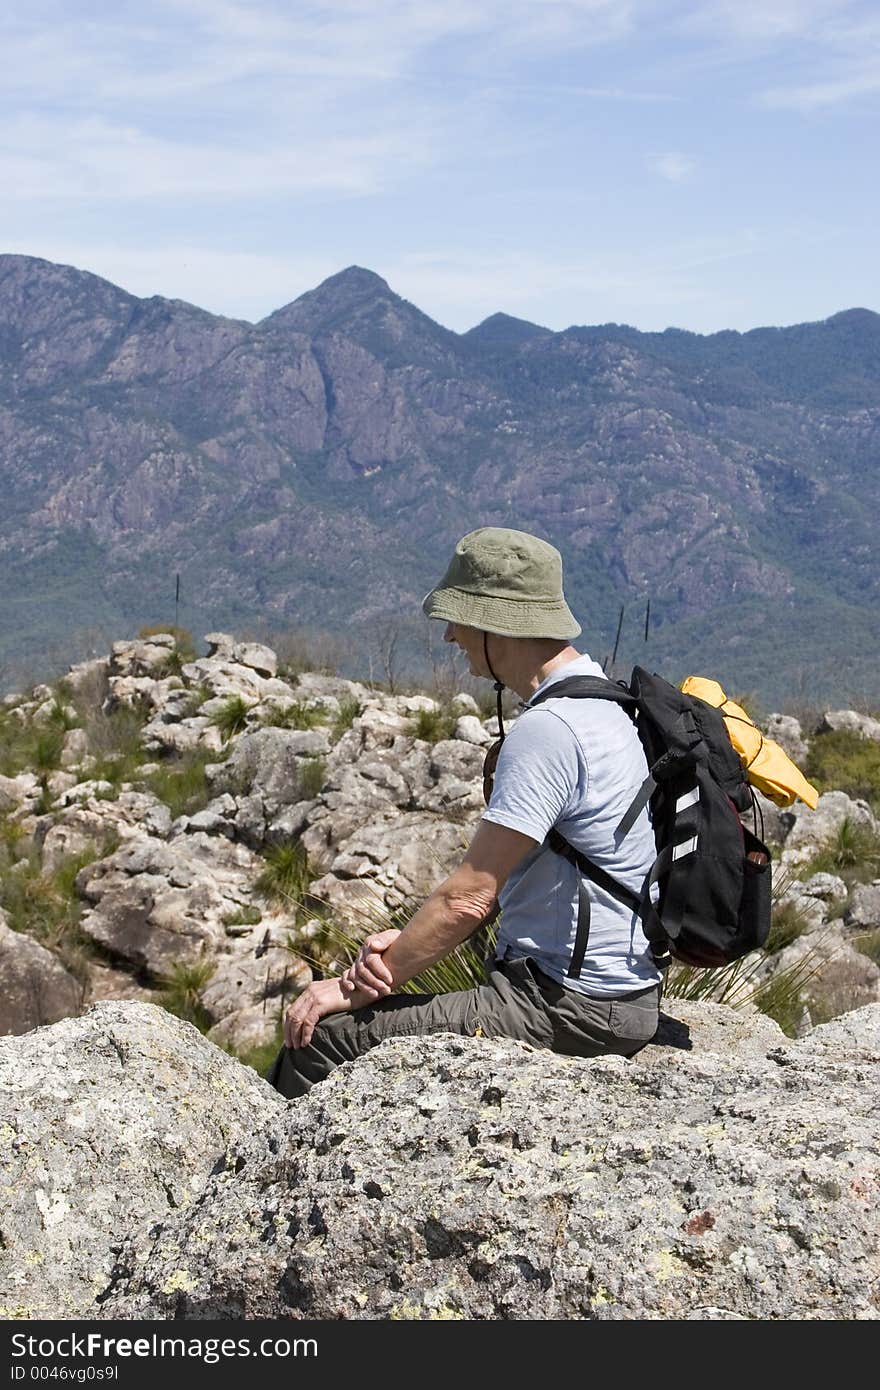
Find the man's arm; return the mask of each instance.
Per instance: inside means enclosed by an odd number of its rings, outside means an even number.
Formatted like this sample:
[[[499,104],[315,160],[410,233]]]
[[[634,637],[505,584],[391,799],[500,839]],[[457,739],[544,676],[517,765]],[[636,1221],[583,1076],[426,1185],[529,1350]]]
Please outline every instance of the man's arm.
[[[311,983],[285,1014],[284,1034],[286,1046],[299,1048],[308,1046],[318,1021],[329,1014],[359,1009],[387,994],[451,952],[461,942],[471,935],[490,911],[510,873],[538,843],[528,835],[482,820],[461,865],[431,894],[400,933],[380,933],[378,951],[362,952],[353,966],[340,977]],[[381,939],[391,938],[389,946]]]
[[[359,992],[371,993],[372,997],[387,994],[447,955],[476,930],[491,911],[510,873],[536,845],[536,841],[521,832],[484,820],[480,824],[462,863],[426,900],[403,930],[387,944],[380,939],[381,954],[362,952],[358,963],[342,976],[343,988],[359,987]]]

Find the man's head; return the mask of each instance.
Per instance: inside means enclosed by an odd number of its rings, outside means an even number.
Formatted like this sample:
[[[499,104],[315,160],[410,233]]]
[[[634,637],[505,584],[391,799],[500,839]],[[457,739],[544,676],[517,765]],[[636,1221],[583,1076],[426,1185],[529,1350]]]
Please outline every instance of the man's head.
[[[467,534],[458,544],[443,579],[423,600],[423,610],[428,617],[511,638],[572,639],[582,632],[563,595],[561,554],[551,545],[535,536],[513,529],[486,527]]]

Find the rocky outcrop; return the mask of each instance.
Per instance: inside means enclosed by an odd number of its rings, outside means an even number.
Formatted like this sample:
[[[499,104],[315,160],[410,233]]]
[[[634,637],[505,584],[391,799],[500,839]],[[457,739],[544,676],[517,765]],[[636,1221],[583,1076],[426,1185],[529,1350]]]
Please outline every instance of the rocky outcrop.
[[[791,1043],[768,1020],[709,1005],[672,1005],[660,1039],[634,1060],[564,1058],[514,1042],[448,1036],[391,1040],[289,1105],[192,1030],[148,1006],[114,1004],[23,1039],[0,1041],[0,1162],[18,1197],[2,1214],[3,1315],[167,1319],[283,1317],[293,1319],[876,1319],[879,1162],[876,1143],[876,1097],[880,1071],[880,1005],[851,1013]]]
[[[69,1318],[95,1314],[111,1278],[115,1255],[127,1235],[150,1226],[198,1199],[211,1172],[246,1133],[260,1132],[281,1107],[276,1095],[251,1071],[203,1039],[194,1028],[147,1004],[117,1002],[98,1005],[81,1019],[71,1019],[16,1039],[0,1038],[0,1188],[6,1194],[0,1208],[0,1318]]]
[[[834,710],[824,712],[819,728],[819,732],[830,732],[845,731],[854,733],[864,738],[880,741],[880,720],[852,710]]]
[[[28,935],[10,929],[4,913],[0,912],[0,1035],[19,1035],[55,1022],[79,1011],[84,997],[83,985],[63,966],[60,960]]]
[[[43,685],[7,704],[7,714],[24,732],[61,739],[60,768],[0,778],[0,806],[14,854],[38,860],[44,880],[81,868],[76,878],[82,934],[95,948],[90,968],[100,991],[86,980],[85,998],[153,996],[176,982],[215,1039],[243,1050],[274,1038],[282,1004],[308,980],[313,953],[324,970],[339,964],[318,919],[323,915],[355,937],[418,904],[459,860],[483,810],[481,771],[486,743],[494,736],[495,719],[481,720],[474,698],[461,692],[443,706],[424,694],[391,695],[339,677],[310,672],[281,676],[272,648],[216,631],[207,637],[208,655],[183,662],[170,632],[114,643],[109,656],[74,667],[57,690]],[[803,964],[803,1029],[812,1021],[880,998],[880,972],[869,954],[876,913],[870,884],[854,887],[833,874],[809,874],[812,860],[853,853],[854,837],[877,837],[877,822],[868,804],[834,790],[823,795],[815,812],[799,805],[783,811],[759,795],[766,837],[776,848],[776,888],[799,921],[782,948],[749,962],[750,982],[738,985],[741,998],[764,999],[765,988]],[[108,752],[116,728],[126,737],[126,780],[121,782]],[[787,716],[771,716],[768,728],[794,747],[801,727]],[[173,796],[168,787],[186,772],[193,797]]]

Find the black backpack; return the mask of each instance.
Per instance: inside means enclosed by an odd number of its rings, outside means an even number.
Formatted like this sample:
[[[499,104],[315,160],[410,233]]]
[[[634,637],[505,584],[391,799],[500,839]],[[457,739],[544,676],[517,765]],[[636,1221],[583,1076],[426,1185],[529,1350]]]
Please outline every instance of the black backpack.
[[[763,945],[769,932],[771,908],[770,854],[760,838],[741,823],[740,813],[756,809],[756,801],[740,758],[729,739],[721,711],[696,697],[687,695],[663,679],[636,666],[629,685],[597,677],[574,676],[552,684],[527,706],[532,709],[546,699],[564,697],[613,700],[634,718],[650,774],[614,832],[619,844],[650,800],[658,856],[639,894],[621,884],[570,845],[554,827],[547,836],[546,844],[579,869],[579,908],[576,941],[568,976],[579,978],[588,945],[590,902],[580,876],[591,881],[638,914],[655,959],[663,966],[672,958],[695,967],[722,967]]]

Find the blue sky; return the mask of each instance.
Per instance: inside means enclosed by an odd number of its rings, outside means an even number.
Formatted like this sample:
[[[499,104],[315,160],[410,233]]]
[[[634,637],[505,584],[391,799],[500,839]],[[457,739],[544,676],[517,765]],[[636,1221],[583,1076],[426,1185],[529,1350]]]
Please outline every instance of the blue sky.
[[[352,262],[368,267],[438,320],[460,332],[498,309],[560,329],[572,323],[627,322],[646,330],[675,325],[703,332],[816,319],[858,304],[880,311],[878,133],[880,106],[880,4],[875,0],[423,0],[165,0],[6,0],[0,15],[0,187],[3,191],[0,249],[46,257],[92,270],[136,293],[185,298],[216,312],[255,320]]]

